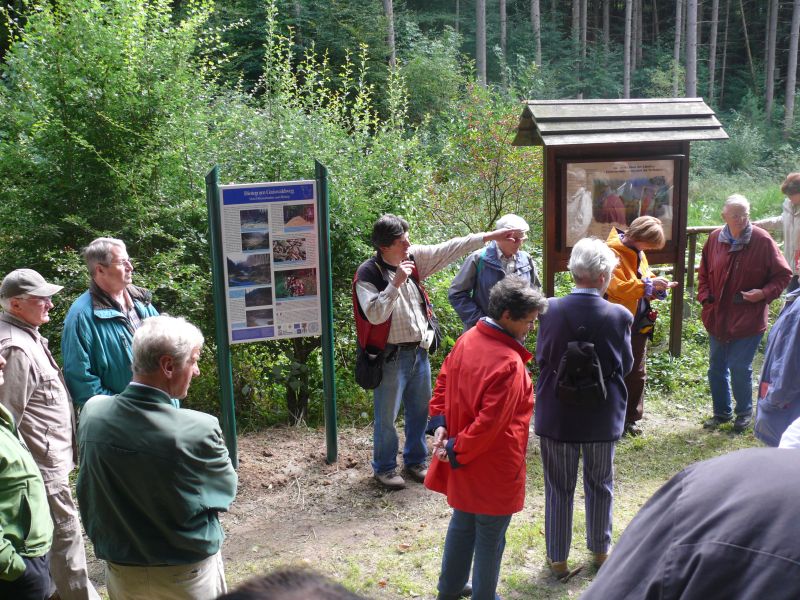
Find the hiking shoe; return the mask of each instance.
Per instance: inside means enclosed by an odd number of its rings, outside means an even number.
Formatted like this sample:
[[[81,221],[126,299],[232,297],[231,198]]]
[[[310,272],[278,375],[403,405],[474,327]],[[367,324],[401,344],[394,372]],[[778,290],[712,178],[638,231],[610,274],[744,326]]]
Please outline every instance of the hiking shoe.
[[[608,552],[593,552],[593,558],[592,563],[595,568],[599,569],[604,564],[608,557]]]
[[[734,432],[739,433],[743,432],[750,427],[752,418],[750,414],[746,415],[737,415],[734,422],[733,428]]]
[[[708,429],[715,429],[724,424],[730,422],[731,417],[722,417],[714,416],[703,423],[703,428]]]
[[[384,473],[377,473],[373,476],[381,485],[390,490],[395,490],[404,489],[406,485],[404,479],[398,474],[396,470],[392,470]]]
[[[421,483],[423,483],[427,474],[428,470],[427,466],[424,462],[419,464],[411,465],[406,465],[403,470],[403,473],[415,481]]]
[[[624,428],[624,433],[632,437],[637,437],[641,435],[643,431],[641,427],[634,422],[626,422]]]
[[[572,569],[569,568],[567,561],[552,561],[547,557],[547,563],[552,574],[560,581],[565,583],[580,572],[583,568],[582,565]]]

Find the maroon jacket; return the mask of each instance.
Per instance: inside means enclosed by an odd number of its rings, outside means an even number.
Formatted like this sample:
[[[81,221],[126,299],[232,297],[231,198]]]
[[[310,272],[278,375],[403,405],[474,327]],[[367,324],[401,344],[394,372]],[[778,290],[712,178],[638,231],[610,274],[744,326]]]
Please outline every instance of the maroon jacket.
[[[702,319],[705,327],[710,334],[724,342],[756,335],[765,332],[768,322],[768,305],[782,293],[791,278],[792,272],[778,247],[766,231],[753,225],[750,242],[738,252],[729,252],[731,245],[719,241],[722,227],[711,233],[703,249],[699,271],[697,300],[702,303]],[[762,288],[765,296],[764,301],[753,303],[736,300],[736,293]]]

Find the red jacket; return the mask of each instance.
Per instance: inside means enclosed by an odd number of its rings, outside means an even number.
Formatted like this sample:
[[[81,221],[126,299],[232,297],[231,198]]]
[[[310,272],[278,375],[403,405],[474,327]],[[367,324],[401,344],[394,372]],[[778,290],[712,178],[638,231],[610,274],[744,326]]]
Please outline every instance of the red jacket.
[[[766,231],[757,226],[753,226],[750,242],[738,252],[729,252],[731,245],[719,241],[720,228],[711,233],[703,249],[699,271],[697,300],[702,303],[702,319],[705,327],[710,334],[724,342],[756,335],[765,332],[768,322],[768,305],[782,293],[791,278],[792,272],[778,247]],[[764,300],[754,303],[735,301],[736,293],[762,288],[765,296]]]
[[[512,337],[480,320],[477,326],[464,333],[458,340],[442,366],[430,404],[431,424],[444,420],[450,440],[454,440],[455,459],[460,466],[452,468],[449,462],[433,458],[425,483],[427,488],[446,494],[451,507],[465,512],[493,515],[507,515],[520,511],[524,506],[526,467],[525,461],[530,421],[534,402],[532,382],[524,364],[533,356]]]

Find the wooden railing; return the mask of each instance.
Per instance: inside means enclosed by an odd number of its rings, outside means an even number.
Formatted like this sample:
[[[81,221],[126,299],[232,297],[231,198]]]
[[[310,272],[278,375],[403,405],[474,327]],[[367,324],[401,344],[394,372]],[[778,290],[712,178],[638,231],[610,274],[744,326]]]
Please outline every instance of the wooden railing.
[[[688,253],[686,273],[685,301],[693,301],[695,297],[694,282],[695,272],[700,265],[696,265],[697,241],[698,235],[707,235],[720,226],[717,225],[713,226],[703,226],[687,227],[687,249]]]

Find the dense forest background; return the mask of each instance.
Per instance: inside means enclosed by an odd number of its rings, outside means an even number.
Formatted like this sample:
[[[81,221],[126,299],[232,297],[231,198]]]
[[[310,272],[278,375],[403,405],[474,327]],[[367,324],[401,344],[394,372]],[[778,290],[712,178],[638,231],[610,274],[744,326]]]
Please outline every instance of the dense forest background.
[[[776,188],[787,171],[797,170],[800,129],[794,118],[800,0],[425,0],[225,0],[54,0],[43,2],[4,1],[0,54],[0,273],[27,265],[66,286],[45,332],[56,349],[65,310],[88,283],[78,250],[97,235],[124,238],[136,263],[135,282],[153,289],[158,309],[195,320],[209,337],[200,376],[187,402],[191,407],[218,411],[204,175],[218,163],[223,183],[311,178],[315,158],[330,168],[337,375],[341,416],[348,421],[368,419],[369,397],[352,382],[354,343],[349,286],[355,267],[372,252],[367,242],[372,222],[385,211],[404,215],[412,224],[412,239],[424,242],[486,229],[504,212],[522,213],[533,226],[530,249],[541,256],[541,149],[509,146],[524,98],[702,96],[718,113],[732,140],[692,145],[692,224],[716,224],[719,201],[736,190],[774,211],[781,200]],[[235,346],[233,350],[238,420],[245,429],[286,420],[321,419],[321,374],[317,338]],[[430,287],[450,344],[461,329],[445,298],[452,268],[435,277]]]

